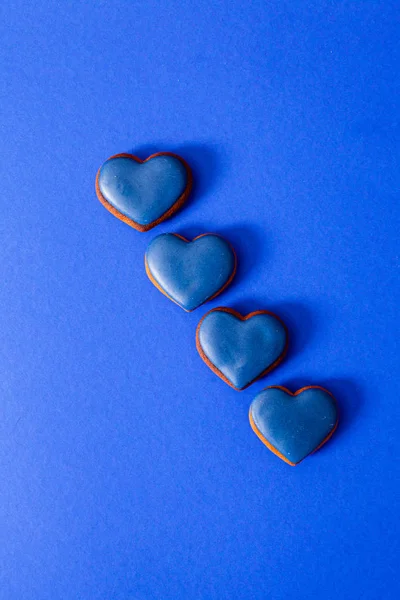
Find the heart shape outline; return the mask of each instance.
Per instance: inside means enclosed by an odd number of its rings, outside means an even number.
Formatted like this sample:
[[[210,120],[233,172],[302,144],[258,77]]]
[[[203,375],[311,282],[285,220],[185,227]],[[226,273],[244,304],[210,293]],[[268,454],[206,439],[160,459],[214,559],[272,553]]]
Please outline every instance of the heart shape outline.
[[[117,218],[140,232],[146,232],[169,218],[182,207],[190,194],[193,184],[193,177],[192,172],[188,164],[183,158],[176,154],[171,152],[159,152],[149,156],[143,160],[133,154],[125,153],[120,153],[113,155],[106,160],[97,171],[95,183],[95,187],[97,198],[110,213]],[[180,196],[176,200],[168,210],[163,213],[160,217],[148,224],[144,225],[139,223],[122,213],[111,204],[103,195],[100,189],[99,182],[99,178],[102,167],[108,160],[119,158],[128,158],[140,164],[144,164],[150,160],[161,156],[170,156],[180,161],[186,170],[187,178],[187,182],[186,187]]]
[[[189,310],[185,308],[166,292],[155,278],[151,272],[150,268],[147,261],[147,250],[145,254],[145,268],[147,276],[153,284],[161,293],[188,313],[192,312],[204,304],[212,300],[222,293],[231,283],[235,276],[237,268],[237,256],[235,250],[228,240],[217,234],[208,232],[198,235],[191,240],[177,233],[161,234],[162,235],[172,235],[189,244],[194,242],[197,240],[206,236],[213,236],[222,239],[229,247],[232,252],[234,259],[234,265],[231,273],[229,277],[222,287],[217,290],[213,295],[207,298],[200,304]],[[154,238],[151,243],[157,238]]]
[[[295,466],[299,464],[308,456],[316,452],[324,445],[328,442],[337,429],[339,421],[338,408],[336,399],[332,393],[327,389],[317,385],[304,386],[295,392],[293,392],[284,386],[275,385],[273,386],[268,386],[259,392],[251,404],[248,412],[250,425],[253,431],[256,435],[269,450],[285,462],[291,466]],[[280,389],[294,399],[305,391],[310,390],[320,390],[330,395],[334,402],[336,413],[336,421],[332,429],[322,441],[311,451],[300,460],[296,462],[292,462],[268,441],[258,428],[252,415],[252,408],[253,402],[257,399],[260,394],[269,389]]]
[[[198,323],[196,330],[196,347],[199,354],[202,359],[211,370],[226,383],[231,387],[237,391],[241,391],[247,388],[255,382],[264,377],[281,363],[284,359],[287,353],[289,342],[289,336],[287,327],[280,317],[270,311],[262,310],[254,311],[245,315],[244,315],[233,309],[226,307],[217,307],[207,312]],[[210,314],[218,311],[230,314],[243,322],[248,320],[257,315],[268,315],[276,319],[282,326],[285,332],[285,345],[281,353],[274,362],[267,367],[254,378],[244,386],[240,388],[236,387],[211,361],[204,352],[200,342],[200,332],[201,326],[206,317]]]

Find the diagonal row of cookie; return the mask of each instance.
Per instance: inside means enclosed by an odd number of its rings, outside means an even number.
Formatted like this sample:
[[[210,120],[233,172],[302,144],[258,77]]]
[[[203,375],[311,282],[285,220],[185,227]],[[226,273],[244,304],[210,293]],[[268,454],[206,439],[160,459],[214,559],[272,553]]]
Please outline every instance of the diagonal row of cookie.
[[[183,206],[191,191],[193,178],[189,165],[176,154],[163,152],[152,155],[144,161],[130,154],[115,154],[101,166],[96,176],[96,193],[102,204],[116,217],[141,232],[149,230],[170,217]],[[288,331],[282,320],[276,315],[266,310],[258,310],[244,316],[229,307],[219,307],[211,310],[202,317],[196,329],[196,346],[200,356],[209,368],[228,385],[240,392],[277,367],[286,356],[288,345]],[[234,249],[228,241],[219,235],[207,233],[190,240],[175,233],[166,233],[155,237],[149,244],[145,254],[145,270],[150,280],[158,290],[184,310],[190,312],[221,294],[232,282],[236,273],[237,259]],[[330,392],[319,386],[307,386],[294,394],[282,386],[270,386],[261,391],[254,399],[249,410],[250,425],[255,433],[268,448],[288,464],[295,465],[324,444],[337,428],[338,418],[336,401]]]

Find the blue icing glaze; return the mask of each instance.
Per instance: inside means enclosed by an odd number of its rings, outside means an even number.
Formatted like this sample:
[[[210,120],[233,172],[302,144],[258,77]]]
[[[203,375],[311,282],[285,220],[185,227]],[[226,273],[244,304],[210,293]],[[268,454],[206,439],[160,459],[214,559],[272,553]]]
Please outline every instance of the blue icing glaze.
[[[258,394],[251,404],[250,413],[257,428],[270,444],[292,463],[298,463],[318,447],[334,428],[337,421],[337,409],[335,399],[327,392],[320,389],[306,389],[297,396],[293,396],[280,389],[274,388],[267,388]]]
[[[287,340],[287,333],[282,323],[272,315],[266,314],[255,315],[244,322],[229,313],[216,309],[204,317],[198,333],[198,337],[202,350],[210,361],[236,388],[241,389],[250,383],[275,362],[284,351]]]
[[[124,157],[111,158],[104,163],[99,171],[98,184],[102,195],[109,203],[121,213],[141,225],[149,225],[168,211],[183,193],[187,187],[188,177],[184,164],[177,158],[167,155],[162,155],[153,158],[143,163],[138,163],[132,159]]]
[[[235,255],[229,244],[222,237],[212,234],[207,234],[189,243],[172,234],[161,234],[152,240],[146,252],[146,259],[147,265],[153,277],[164,291],[179,305],[187,311],[193,310],[215,294],[226,284],[235,269]]]

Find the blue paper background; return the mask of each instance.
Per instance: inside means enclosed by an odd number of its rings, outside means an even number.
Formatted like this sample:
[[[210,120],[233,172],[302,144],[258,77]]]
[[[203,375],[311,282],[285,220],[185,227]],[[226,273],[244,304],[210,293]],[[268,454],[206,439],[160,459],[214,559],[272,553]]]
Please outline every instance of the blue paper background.
[[[85,2],[6,0],[1,5],[1,259],[0,598],[7,600],[198,600],[398,599],[399,547],[398,493],[399,415],[399,67],[398,2],[269,1],[89,0]],[[111,216],[94,197],[96,168],[112,153],[132,151],[143,158],[155,149],[178,152],[191,163],[196,179],[196,191],[184,211],[148,234],[140,234]],[[229,388],[204,365],[195,350],[195,327],[206,310],[222,303],[245,312],[266,307],[286,319],[292,338],[290,354],[282,367],[241,394]],[[189,315],[163,297],[147,280],[142,262],[146,245],[154,235],[171,230],[190,237],[208,230],[225,234],[237,248],[240,265],[235,283],[222,297]],[[297,387],[314,383],[330,388],[340,403],[341,425],[331,443],[294,469],[271,454],[251,431],[246,413],[253,396],[268,383]]]

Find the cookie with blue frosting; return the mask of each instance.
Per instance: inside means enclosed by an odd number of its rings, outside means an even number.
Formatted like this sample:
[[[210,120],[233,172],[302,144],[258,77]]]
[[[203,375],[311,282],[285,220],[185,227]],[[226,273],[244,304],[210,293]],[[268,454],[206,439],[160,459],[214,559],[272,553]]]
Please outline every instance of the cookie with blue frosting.
[[[162,293],[186,311],[191,312],[204,303],[216,297],[231,283],[236,271],[236,255],[230,243],[219,235],[209,233],[200,235],[191,241],[180,235],[173,233],[166,233],[155,237],[150,243],[145,254],[145,269],[150,280]]]
[[[289,465],[294,466],[301,462],[304,458],[325,444],[333,434],[338,424],[338,413],[336,401],[332,394],[327,390],[319,386],[311,386],[305,387],[293,393],[283,386],[272,386],[264,389],[257,395],[250,406],[249,415],[250,424],[253,430],[262,442],[275,454]]]
[[[286,353],[288,344],[288,333],[285,325],[280,318],[268,311],[262,310],[256,311],[244,316],[232,309],[225,307],[220,307],[211,310],[200,320],[196,333],[196,346],[201,357],[211,370],[216,374],[226,383],[238,391],[244,389],[276,367],[283,359]]]
[[[110,157],[100,168],[96,177],[96,193],[98,198],[108,211],[116,217],[141,232],[147,231],[173,215],[183,204],[189,196],[192,186],[192,174],[189,166],[180,156],[167,152],[160,152],[142,160],[134,155],[122,153]]]

